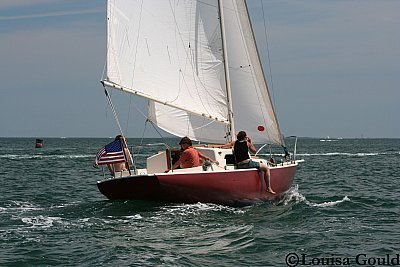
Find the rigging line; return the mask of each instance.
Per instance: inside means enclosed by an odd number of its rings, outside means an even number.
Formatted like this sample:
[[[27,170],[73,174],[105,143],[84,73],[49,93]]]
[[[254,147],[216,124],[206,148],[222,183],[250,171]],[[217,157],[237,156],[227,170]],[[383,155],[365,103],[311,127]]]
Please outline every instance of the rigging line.
[[[114,0],[112,4],[111,1],[109,1],[107,3],[107,48],[106,46],[107,54],[106,61],[108,61],[108,56],[110,53],[111,50],[113,54],[117,54],[117,52],[114,46],[115,45],[109,45],[113,43],[112,41],[113,39],[113,31],[111,30],[109,25],[112,17],[114,17],[115,9],[116,4]],[[121,77],[120,73],[121,73],[120,67],[121,66],[117,65],[115,71],[118,74],[114,75],[118,78],[118,83],[121,84]],[[107,76],[106,74],[106,78],[108,78]],[[104,81],[104,76],[103,79]]]
[[[107,61],[107,55],[104,61],[103,69],[101,77],[101,80],[105,80],[104,79],[106,73]]]
[[[255,47],[256,45],[256,49],[257,51],[257,46],[254,34],[252,28],[251,22],[250,20],[250,16],[248,16],[248,18],[249,22],[253,37],[254,43]],[[257,84],[255,77],[254,68],[255,67],[251,66],[250,71],[252,77],[255,84]],[[259,95],[257,89],[256,91],[258,100],[260,103],[260,98],[264,98],[262,96]],[[265,123],[266,121],[266,119],[264,115],[264,112],[261,112],[262,116],[264,120]],[[271,138],[268,130],[267,133],[268,139],[272,139]],[[248,54],[248,52],[246,49],[246,53],[250,59],[250,57]],[[247,5],[245,5],[246,11],[247,9]],[[261,65],[261,62],[258,63]],[[267,92],[268,94],[270,93],[268,92]],[[248,15],[248,10],[247,13]],[[261,103],[260,106],[261,108]],[[244,41],[245,43],[245,40]],[[266,81],[265,82],[266,84]]]
[[[208,126],[216,121],[209,121],[208,123],[198,127],[192,129],[196,130],[201,129]],[[205,121],[205,119],[202,120]]]
[[[227,45],[226,25],[225,24],[224,9],[222,0],[218,0],[218,7],[219,25],[221,33],[221,40],[223,60],[224,72],[225,81],[226,99],[229,125],[227,134],[228,140],[233,141],[235,140],[235,123],[233,109],[233,102],[231,82],[229,67],[229,59]]]
[[[150,118],[143,113],[136,105],[134,105],[135,109],[145,118],[146,118],[145,123],[145,125],[141,140],[140,145],[142,145],[144,137],[145,132],[147,127],[147,122],[150,122],[156,131],[162,139],[164,142],[164,138],[160,133],[154,124],[150,119]]]
[[[148,119],[148,116],[143,113],[139,108],[137,108],[139,107],[134,104],[133,106],[136,110],[137,111],[141,114],[139,115],[141,115],[146,119]]]
[[[144,137],[147,127],[147,121],[146,119],[145,124],[142,135],[140,143],[140,146],[144,145],[143,144]]]
[[[268,41],[268,37],[266,23],[264,8],[263,2],[264,1],[260,0],[261,3],[263,16],[264,32],[266,44],[267,56],[268,60],[269,72],[271,84],[271,88],[273,101],[273,105],[276,107],[274,92],[273,80],[272,73],[272,67],[270,59],[269,45]]]
[[[196,46],[194,53],[191,45],[189,48],[191,57],[187,57],[186,64],[187,62],[192,66],[191,71],[192,69],[193,78],[198,77],[199,77],[199,69],[198,65],[202,63],[203,61],[203,53],[198,53],[198,43],[200,42],[195,42],[195,48]],[[207,43],[211,52],[210,51],[211,56],[209,57],[213,57],[212,49],[214,45],[217,41],[215,37],[216,36],[218,36],[218,27],[216,27],[212,33],[210,35],[211,37],[207,39]],[[205,110],[208,110],[204,103],[198,88],[197,83],[200,83],[200,84],[203,88],[207,88],[206,87],[202,80],[198,79],[198,82],[194,79],[195,88],[202,106]],[[213,99],[218,102],[218,99],[215,98],[213,94],[207,94]],[[195,34],[197,31],[198,33],[199,24],[196,24]],[[197,17],[200,12],[196,12],[196,20],[201,20],[197,18]],[[204,69],[199,68],[202,70],[202,75],[204,71]],[[202,2],[201,2],[201,4],[206,4]],[[197,61],[197,64],[193,63]],[[195,61],[197,60],[195,59],[201,59],[199,60]],[[209,102],[206,103],[210,104]],[[197,37],[198,38],[201,36]]]
[[[178,26],[177,20],[175,15],[175,11],[173,7],[172,8],[171,0],[169,2],[169,3],[172,15],[173,15],[174,21],[176,27],[175,27],[177,34],[180,38],[179,38],[181,43],[183,47],[186,47],[180,30]],[[196,73],[195,68],[191,59],[191,53],[192,51],[191,46],[189,47],[190,51],[188,51],[184,49],[186,56],[186,62],[188,62],[188,60],[191,67],[192,73]],[[199,91],[197,85],[198,84],[196,79],[194,79],[194,83],[195,87],[198,97],[202,105],[205,110],[208,110],[204,104]],[[197,81],[201,84],[203,88],[207,87],[203,84],[201,80]],[[183,76],[182,68],[179,69],[182,74],[183,79],[185,79],[184,74]],[[208,94],[211,95],[214,100],[215,98],[212,94]],[[186,63],[185,66],[183,70],[186,70]],[[178,94],[175,99],[177,99],[179,95],[179,92]],[[180,60],[178,56],[178,60],[180,63]],[[187,84],[185,81],[186,87],[187,89]],[[193,75],[193,78],[195,78],[195,75]],[[181,89],[181,87],[178,88]],[[178,55],[179,57],[179,52]]]
[[[164,143],[166,144],[165,138],[164,138],[155,125],[149,118],[147,121],[146,119],[146,123],[149,122],[150,122],[150,123],[153,127],[157,133],[158,133],[161,138],[163,142]]]
[[[105,57],[103,68],[102,74],[101,76],[101,80],[99,81],[103,81],[106,74],[107,62],[108,46],[107,44],[107,53]],[[106,15],[107,19],[107,25],[108,23],[108,14]],[[105,89],[104,83],[103,85],[104,89]],[[108,37],[108,32],[107,34],[107,39]],[[107,26],[108,28],[108,25]]]
[[[114,116],[114,118],[116,122],[118,127],[121,134],[122,135],[124,136],[119,120],[117,114],[115,110],[110,96],[109,95],[107,90],[105,86],[103,84],[105,94],[108,100],[109,106],[110,106]]]
[[[139,42],[139,38],[141,26],[142,15],[143,7],[143,0],[141,2],[141,3],[139,19],[138,24],[138,28],[136,40],[135,54],[134,57],[133,68],[132,73],[131,86],[133,89],[133,83],[135,74],[136,64],[136,59],[138,50]],[[147,39],[146,42],[147,44]]]
[[[261,73],[261,76],[263,80],[264,86],[265,84],[266,95],[269,99],[264,99],[265,95],[260,92],[261,94],[262,99],[269,102],[272,106],[270,107],[272,111],[272,115],[268,113],[268,117],[276,124],[272,124],[277,130],[280,135],[281,135],[278,122],[276,116],[269,91],[268,89],[268,85],[266,79],[261,61],[260,56],[258,49],[252,24],[251,20],[247,6],[246,2],[245,4],[245,8],[248,16],[247,15],[248,22],[250,26],[251,33],[257,57],[258,67],[258,71],[262,72]],[[274,138],[271,138],[270,131],[266,131],[269,140],[274,140]],[[266,119],[263,112],[262,114],[263,118],[266,123]],[[253,72],[254,73],[255,69],[252,69],[252,74]],[[255,79],[254,75],[253,73],[253,80]],[[260,97],[258,94],[256,96]],[[268,125],[267,122],[266,125]]]
[[[197,80],[194,78],[199,76],[198,72],[198,68],[195,68],[194,61],[195,63],[195,58],[197,58],[203,55],[202,54],[201,52],[199,56],[196,57],[193,53],[193,50],[191,46],[189,48],[189,53],[187,53],[186,62],[184,63],[189,63],[190,64],[193,76],[193,80],[196,91],[199,99],[202,106],[205,110],[209,109],[206,107],[200,92],[198,84],[199,86],[205,89],[208,87],[203,83],[204,82],[200,79]],[[207,42],[211,51],[210,53],[212,58],[214,55],[212,52],[214,44],[217,43],[216,37],[213,37],[208,39],[212,41],[211,42]],[[216,27],[214,31],[211,35],[212,36],[217,36],[219,32],[220,32],[218,27]],[[209,96],[216,101],[219,102],[217,98],[212,94],[208,93],[208,90],[206,90]],[[202,57],[201,58],[199,63],[203,62]],[[207,102],[209,105],[210,107],[210,102]],[[186,64],[185,65],[185,70],[186,68]],[[214,104],[212,103],[211,103],[212,106]],[[197,47],[197,42],[196,45]]]
[[[175,15],[175,10],[172,5],[171,0],[169,2],[169,3],[172,15],[173,15],[174,21],[176,27],[175,28],[175,36],[177,31],[178,32],[178,36],[180,36],[179,27],[178,29]],[[177,100],[180,94],[181,88],[180,81],[181,83],[180,77],[179,79],[180,74],[181,76],[182,70],[183,69],[179,68],[178,74],[179,88],[178,86],[179,90],[178,93],[175,98],[170,102],[173,102]],[[179,47],[178,42],[178,38],[175,38],[175,43],[177,49]],[[180,61],[179,53],[176,53],[177,58],[179,63]],[[181,36],[181,40],[182,46],[184,43]],[[183,77],[183,74],[182,75]]]
[[[186,136],[189,136],[190,128],[190,124],[191,126],[190,121],[190,119],[192,115],[190,114],[188,114],[187,125],[187,131],[186,129],[187,133]]]
[[[142,135],[139,146],[138,145],[136,154],[139,154],[141,152],[142,144],[143,146],[144,136],[146,131],[147,125],[147,121],[146,119],[145,124]]]
[[[204,122],[206,122],[206,120],[207,119],[203,118],[203,124],[204,125],[202,125],[198,127],[193,128],[193,131],[200,130],[199,135],[198,133],[199,140],[203,139],[203,129],[208,126],[215,122],[216,121],[209,121],[208,123],[204,124]],[[205,133],[204,137],[208,136],[207,135],[207,133]]]
[[[131,109],[132,99],[132,95],[130,95],[129,98],[129,103],[127,116],[126,125],[126,134],[128,134],[128,129],[130,117]]]
[[[284,137],[281,131],[277,117],[275,107],[275,100],[274,96],[272,101],[271,99],[271,96],[269,92],[268,91],[268,96],[269,100],[272,105],[272,110],[276,125],[276,130],[279,135],[278,139],[279,137],[278,143],[280,143],[284,146],[285,144]],[[270,60],[267,36],[266,32],[267,34],[265,23],[265,18],[264,13],[263,11],[264,22],[265,34],[266,38],[268,57],[269,63],[270,65]],[[272,93],[274,94],[273,88],[272,77],[271,65],[269,66],[270,71],[271,85]],[[260,70],[262,70],[264,79],[265,79],[265,77],[263,69]],[[261,1],[262,6],[263,8],[263,4]]]
[[[247,49],[243,49],[245,50],[246,58],[251,64],[249,66],[249,72],[253,81],[253,84],[255,88],[259,87],[259,83],[258,83],[256,78],[255,77],[255,67],[252,63],[251,58]],[[244,2],[244,7],[247,13],[246,21],[247,21],[250,27],[250,32],[253,37],[252,38],[252,39],[257,52],[257,45],[255,39],[254,34],[251,23],[250,16],[248,12],[247,4],[245,3]],[[234,5],[235,15],[238,28],[242,29],[241,19],[240,19],[237,5]],[[264,102],[259,99],[264,99],[262,93],[262,92],[257,91],[259,90],[255,90],[258,102],[260,107],[263,107],[262,102]],[[247,43],[244,34],[243,30],[240,30],[241,35],[240,35],[244,46],[247,47]],[[267,120],[262,109],[261,110],[261,114],[263,118],[264,123],[267,125],[266,120],[267,122]],[[267,138],[271,140],[271,137],[269,131],[266,131]],[[266,83],[265,79],[263,76],[265,85],[267,86]],[[259,62],[259,66],[260,64],[261,66],[261,62]],[[257,66],[258,64],[254,64]],[[267,92],[268,94],[268,90],[267,88]]]
[[[104,79],[105,74],[106,70],[107,62],[107,58],[104,63],[103,70],[101,78],[100,82],[101,81],[105,80]],[[105,115],[107,119],[108,115],[106,114],[108,114],[107,110],[108,112],[108,108],[106,108]],[[105,89],[104,85],[103,86]]]
[[[214,120],[215,117],[210,115],[210,112],[207,113],[209,114],[204,114],[206,115],[201,117],[205,118]],[[188,86],[188,82],[186,80],[184,75],[182,75],[182,81],[187,89]],[[200,100],[202,105],[206,110],[207,112],[207,110],[200,98]],[[226,122],[227,120],[228,119],[224,117],[224,121]],[[217,120],[217,122],[221,122],[221,120]],[[196,82],[195,85],[195,86],[197,90]],[[170,101],[167,102],[170,103]],[[209,95],[211,95],[210,93]],[[190,113],[189,111],[188,113]],[[223,117],[222,115],[221,117]]]

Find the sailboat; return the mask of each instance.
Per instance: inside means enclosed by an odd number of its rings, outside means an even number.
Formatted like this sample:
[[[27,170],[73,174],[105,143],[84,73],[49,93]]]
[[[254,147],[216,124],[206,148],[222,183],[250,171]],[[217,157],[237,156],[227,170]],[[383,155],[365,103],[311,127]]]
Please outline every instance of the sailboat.
[[[98,188],[108,199],[164,201],[187,203],[212,203],[236,206],[279,198],[291,187],[299,161],[292,155],[284,157],[277,164],[257,156],[252,159],[268,165],[268,174],[270,178],[270,185],[276,194],[269,193],[262,174],[255,169],[237,169],[233,158],[232,150],[216,145],[234,141],[236,131],[245,130],[255,144],[276,144],[287,150],[271,100],[256,44],[245,0],[200,0],[166,1],[149,0],[143,1],[120,0],[107,2],[107,55],[106,74],[101,81],[111,106],[112,102],[107,91],[116,89],[148,100],[148,119],[156,126],[177,137],[188,137],[201,143],[196,149],[213,160],[219,161],[219,165],[202,166],[165,172],[174,163],[174,150],[167,148],[146,159],[146,168],[117,173],[98,182]]]

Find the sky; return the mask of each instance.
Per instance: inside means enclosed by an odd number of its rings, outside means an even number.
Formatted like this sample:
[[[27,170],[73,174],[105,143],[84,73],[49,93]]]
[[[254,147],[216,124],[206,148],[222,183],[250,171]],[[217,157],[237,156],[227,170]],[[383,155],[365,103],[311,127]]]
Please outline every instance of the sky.
[[[400,15],[400,0],[339,0],[335,1],[307,0],[249,0],[248,4],[262,59],[282,131],[285,136],[348,138],[400,138]],[[100,81],[104,70],[106,53],[106,0],[83,1],[79,0],[0,0],[0,137],[110,137],[118,133],[118,129],[106,101]],[[157,132],[148,124],[145,130],[143,110],[146,105],[145,101],[114,91],[112,95],[126,137],[158,137]]]

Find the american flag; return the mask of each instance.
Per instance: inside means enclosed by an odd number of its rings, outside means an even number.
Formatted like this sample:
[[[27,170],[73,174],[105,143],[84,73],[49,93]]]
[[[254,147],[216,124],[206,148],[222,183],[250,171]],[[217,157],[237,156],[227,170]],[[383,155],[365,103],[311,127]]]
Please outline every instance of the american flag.
[[[96,156],[94,167],[95,166],[107,164],[110,164],[122,162],[125,162],[126,160],[123,150],[123,146],[122,145],[121,140],[117,139],[100,149]]]

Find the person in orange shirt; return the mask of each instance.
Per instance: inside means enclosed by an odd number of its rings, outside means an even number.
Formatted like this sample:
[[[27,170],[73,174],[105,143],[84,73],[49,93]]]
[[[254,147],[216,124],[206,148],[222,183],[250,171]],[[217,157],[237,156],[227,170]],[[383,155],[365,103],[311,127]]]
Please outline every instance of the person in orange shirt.
[[[219,162],[211,159],[201,153],[194,148],[193,148],[191,139],[187,137],[183,137],[180,142],[181,148],[183,152],[182,153],[178,161],[172,166],[172,170],[178,168],[178,167],[185,168],[190,168],[200,166],[202,165],[202,160],[205,161],[209,161],[212,163],[219,164]]]

